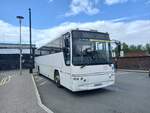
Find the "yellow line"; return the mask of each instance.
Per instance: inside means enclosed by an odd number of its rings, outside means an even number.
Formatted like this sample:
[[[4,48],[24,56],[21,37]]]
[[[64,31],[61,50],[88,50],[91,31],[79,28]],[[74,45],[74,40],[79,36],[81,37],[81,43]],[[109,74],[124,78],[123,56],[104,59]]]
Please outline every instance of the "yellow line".
[[[11,76],[7,76],[9,77],[4,77],[0,82],[0,86],[6,85],[10,80],[11,78]]]
[[[3,86],[3,82],[5,81],[5,78],[3,78],[2,83]]]
[[[5,81],[5,84],[4,85],[8,83],[9,81],[9,76],[8,76]]]
[[[1,84],[2,80],[1,79],[0,83],[0,87],[2,83]]]
[[[8,76],[6,79],[5,85],[6,84],[10,81],[11,77],[12,76]]]
[[[5,85],[7,77],[6,76],[3,80],[2,85]]]
[[[4,77],[0,82],[0,86],[2,86],[3,85]]]

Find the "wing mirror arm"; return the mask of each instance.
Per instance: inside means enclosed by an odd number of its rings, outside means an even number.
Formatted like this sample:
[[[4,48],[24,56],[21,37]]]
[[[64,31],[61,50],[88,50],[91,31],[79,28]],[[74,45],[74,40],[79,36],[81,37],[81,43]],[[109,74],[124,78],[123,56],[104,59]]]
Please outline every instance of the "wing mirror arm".
[[[114,42],[117,46],[117,58],[120,57],[121,47],[121,42],[117,40],[112,40],[112,42]]]

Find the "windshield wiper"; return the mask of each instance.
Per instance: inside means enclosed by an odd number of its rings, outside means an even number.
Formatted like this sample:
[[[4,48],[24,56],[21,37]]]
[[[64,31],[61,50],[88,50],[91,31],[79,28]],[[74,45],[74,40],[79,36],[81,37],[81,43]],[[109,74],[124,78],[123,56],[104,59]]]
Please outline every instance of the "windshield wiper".
[[[88,65],[83,65],[79,68],[83,68]]]
[[[88,59],[90,58],[86,59],[86,63],[83,63],[83,60],[82,63],[82,64],[80,68],[84,68],[86,66],[90,64],[90,59]],[[92,59],[89,55],[88,57],[90,57]]]
[[[92,58],[93,54],[92,56],[92,51],[88,52],[87,50],[90,48],[86,49],[83,53],[82,51],[82,60],[81,60],[83,64],[83,58],[86,57],[84,56],[89,57],[92,59],[94,58]],[[85,64],[84,64],[79,68],[83,68],[89,64],[90,64],[90,59],[88,58],[88,61],[87,62],[89,63]]]

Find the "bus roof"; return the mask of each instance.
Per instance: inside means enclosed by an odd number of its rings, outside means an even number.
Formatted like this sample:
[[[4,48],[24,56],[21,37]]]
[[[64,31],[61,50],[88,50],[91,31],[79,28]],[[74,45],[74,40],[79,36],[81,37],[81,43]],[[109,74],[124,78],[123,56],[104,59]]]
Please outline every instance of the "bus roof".
[[[77,28],[78,29],[72,29],[67,31],[63,33],[59,36],[54,38],[48,42],[43,45],[37,48],[40,49],[44,47],[50,47],[48,45],[53,41],[59,38],[63,35],[67,33],[68,32],[77,31],[82,32],[86,32],[99,33],[105,35],[109,35],[108,32],[98,32],[100,31],[89,29],[91,30],[81,30]]]

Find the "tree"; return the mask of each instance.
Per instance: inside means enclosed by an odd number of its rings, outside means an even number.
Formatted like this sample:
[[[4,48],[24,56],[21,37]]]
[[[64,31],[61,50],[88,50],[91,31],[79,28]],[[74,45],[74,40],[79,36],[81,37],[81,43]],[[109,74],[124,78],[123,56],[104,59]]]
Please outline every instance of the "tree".
[[[137,45],[136,49],[138,50],[136,51],[143,51],[143,46],[141,45]]]
[[[127,44],[125,43],[122,44],[122,50],[124,51],[124,55],[125,54],[129,52],[129,48]]]
[[[147,43],[147,44],[143,46],[144,45],[130,45],[130,46],[125,43],[122,43],[122,49],[124,52],[124,54],[127,54],[129,52],[135,52],[139,51],[148,52],[150,55],[150,44]],[[116,52],[117,52],[117,47],[113,50]]]
[[[129,47],[129,51],[133,52],[136,51],[137,51],[137,47],[134,45],[130,45]]]
[[[150,44],[146,44],[145,47],[146,51],[150,54]]]

